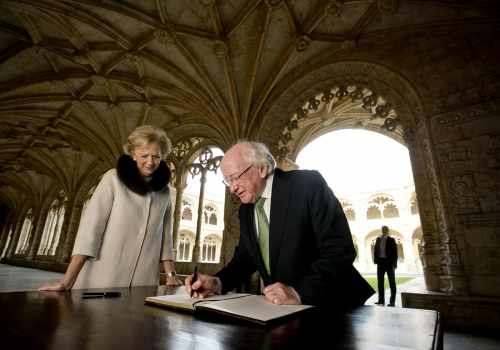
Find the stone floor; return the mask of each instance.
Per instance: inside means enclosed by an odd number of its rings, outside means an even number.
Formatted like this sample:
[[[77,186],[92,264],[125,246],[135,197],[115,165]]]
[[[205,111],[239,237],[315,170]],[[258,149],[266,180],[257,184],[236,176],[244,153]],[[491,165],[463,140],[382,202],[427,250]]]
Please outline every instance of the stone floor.
[[[0,292],[9,292],[18,291],[35,290],[43,283],[60,278],[63,274],[21,267],[0,264]],[[444,350],[496,350],[500,349],[500,339],[491,335],[477,334],[469,334],[445,331],[444,334]],[[420,288],[425,288],[424,281],[422,276],[417,276],[416,278],[404,284],[398,286],[396,302],[396,307],[401,307],[401,301],[400,292],[410,290],[414,291]],[[367,301],[366,305],[373,305],[377,300],[376,294]],[[389,301],[389,294],[384,298]]]
[[[46,282],[61,278],[64,274],[59,273],[20,267],[2,264],[0,264],[0,292],[26,291],[27,290],[37,290],[40,286]]]

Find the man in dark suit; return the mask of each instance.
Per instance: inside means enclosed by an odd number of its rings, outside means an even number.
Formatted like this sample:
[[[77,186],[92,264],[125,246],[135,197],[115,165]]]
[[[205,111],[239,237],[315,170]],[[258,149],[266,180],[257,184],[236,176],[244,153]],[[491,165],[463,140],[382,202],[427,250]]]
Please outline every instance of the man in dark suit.
[[[379,295],[377,305],[385,305],[384,278],[385,273],[387,272],[391,293],[389,306],[395,306],[396,289],[395,276],[395,270],[397,266],[398,255],[397,251],[397,247],[395,239],[389,236],[389,228],[386,226],[382,226],[381,230],[382,232],[381,236],[377,237],[374,249],[374,262],[377,266],[378,294]]]
[[[265,286],[263,293],[267,299],[276,304],[307,304],[340,308],[352,308],[362,304],[375,292],[352,265],[356,254],[348,224],[341,205],[318,171],[297,170],[286,172],[275,168],[275,161],[265,145],[257,142],[240,142],[227,151],[221,163],[221,170],[230,192],[237,196],[242,204],[239,211],[240,229],[240,240],[233,259],[214,276],[198,274],[198,280],[191,285],[192,277],[186,277],[186,290],[195,297],[203,297],[214,294],[224,293],[237,287],[253,273],[258,270]]]

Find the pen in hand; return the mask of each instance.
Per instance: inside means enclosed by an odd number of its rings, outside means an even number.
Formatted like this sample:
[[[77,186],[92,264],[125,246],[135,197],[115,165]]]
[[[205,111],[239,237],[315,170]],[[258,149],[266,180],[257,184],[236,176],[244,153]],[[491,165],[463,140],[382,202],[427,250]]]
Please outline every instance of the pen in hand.
[[[197,280],[198,276],[197,269],[198,268],[197,265],[195,265],[193,273],[193,277],[191,283],[191,290],[190,295],[191,299],[193,297],[193,293],[194,291],[192,287],[193,285]]]

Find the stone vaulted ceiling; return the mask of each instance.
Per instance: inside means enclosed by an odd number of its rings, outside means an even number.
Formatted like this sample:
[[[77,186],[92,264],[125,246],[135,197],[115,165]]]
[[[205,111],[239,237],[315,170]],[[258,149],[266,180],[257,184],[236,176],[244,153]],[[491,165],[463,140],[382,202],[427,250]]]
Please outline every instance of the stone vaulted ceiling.
[[[19,193],[41,194],[55,182],[68,191],[78,188],[80,179],[112,166],[128,133],[137,125],[149,123],[161,126],[167,130],[175,142],[194,136],[204,137],[223,147],[242,137],[255,137],[263,126],[274,91],[283,90],[298,69],[321,56],[347,52],[364,41],[375,43],[389,33],[479,22],[488,18],[491,1],[309,0],[143,0],[139,1],[83,0],[74,1],[26,0],[0,0],[0,203],[15,203]]]

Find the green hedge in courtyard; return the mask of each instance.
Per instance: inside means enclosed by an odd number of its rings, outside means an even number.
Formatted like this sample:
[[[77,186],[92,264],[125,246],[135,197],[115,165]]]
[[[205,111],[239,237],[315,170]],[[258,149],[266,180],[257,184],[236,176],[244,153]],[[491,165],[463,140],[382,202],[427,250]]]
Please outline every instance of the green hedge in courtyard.
[[[377,277],[369,277],[363,276],[372,287],[376,292],[377,290]],[[402,284],[409,281],[413,279],[413,277],[396,277],[396,285]],[[389,288],[389,284],[386,276],[384,285],[386,290],[387,289]]]

